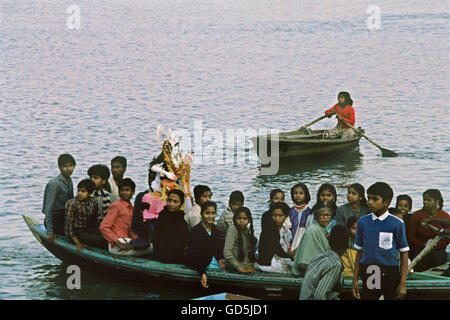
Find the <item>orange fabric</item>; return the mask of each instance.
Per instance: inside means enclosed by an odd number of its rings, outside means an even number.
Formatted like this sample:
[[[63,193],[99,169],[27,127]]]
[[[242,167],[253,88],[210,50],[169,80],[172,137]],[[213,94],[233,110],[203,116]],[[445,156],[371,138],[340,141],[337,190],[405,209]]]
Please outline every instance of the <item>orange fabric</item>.
[[[100,231],[105,239],[114,247],[114,242],[118,240],[118,238],[129,238],[134,239],[138,237],[132,232],[131,225],[132,218],[133,212],[133,206],[129,203],[121,199],[116,201],[108,207],[107,214],[104,219],[100,226]]]
[[[354,109],[351,105],[347,105],[343,110],[338,102],[334,106],[324,112],[327,115],[335,110],[338,115],[339,115],[343,117],[343,119],[349,123],[353,126],[354,126],[356,121],[355,117],[355,113]],[[338,120],[337,126],[342,126],[342,128],[350,128],[346,125],[342,121]]]

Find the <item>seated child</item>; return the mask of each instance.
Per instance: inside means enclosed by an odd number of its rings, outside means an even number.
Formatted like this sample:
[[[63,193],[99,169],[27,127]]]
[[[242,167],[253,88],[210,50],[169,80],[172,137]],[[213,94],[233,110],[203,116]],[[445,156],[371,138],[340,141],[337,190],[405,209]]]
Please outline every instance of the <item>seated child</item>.
[[[215,202],[209,201],[204,201],[201,206],[201,222],[195,226],[189,233],[188,250],[186,260],[189,267],[197,271],[201,276],[201,283],[204,288],[208,288],[209,286],[207,280],[207,271],[217,269],[225,269],[225,262],[223,255],[222,246],[217,236],[217,229],[215,226],[215,221],[217,206]]]
[[[241,207],[236,209],[233,219],[233,224],[227,230],[223,252],[226,264],[233,270],[242,273],[251,273],[255,272],[254,266],[255,258],[255,249],[257,240],[254,235],[253,222],[252,216],[250,210],[246,207]]]
[[[311,209],[314,211],[316,205],[317,205],[321,202],[326,202],[331,209],[332,214],[330,222],[327,227],[328,234],[330,232],[332,228],[336,225],[336,216],[337,204],[336,206],[337,198],[337,194],[336,189],[333,185],[326,183],[321,185],[317,193],[317,201],[313,208]]]
[[[131,226],[133,210],[133,206],[131,203],[131,199],[135,191],[135,183],[129,178],[125,178],[119,182],[119,193],[120,199],[111,204],[108,209],[108,212],[100,226],[100,231],[105,239],[108,241],[108,248],[109,252],[116,255],[131,256],[137,256],[149,254],[152,252],[151,246],[144,249],[141,249],[133,246],[133,239],[139,238],[131,231]]]
[[[412,198],[406,194],[402,194],[402,195],[397,196],[395,208],[401,211],[402,215],[402,220],[405,222],[406,230],[408,230],[408,226],[412,215],[411,209],[412,211]]]
[[[346,249],[348,244],[348,233],[345,227],[337,224],[331,231],[329,239],[329,245],[331,249],[318,255],[312,259],[307,269],[301,288],[299,299],[302,300],[339,300],[338,295],[342,288],[341,284],[342,274],[344,267],[340,257]]]
[[[270,193],[269,207],[269,211],[264,212],[261,218],[261,231],[262,229],[264,224],[268,222],[272,222],[272,217],[271,213],[270,206],[273,203],[281,202],[285,202],[285,196],[284,192],[280,189],[273,189]]]
[[[411,259],[415,258],[436,235],[433,231],[420,224],[423,220],[432,218],[445,219],[450,217],[448,213],[442,210],[443,206],[443,198],[441,192],[437,189],[428,189],[423,194],[423,209],[416,211],[412,216],[408,228],[408,241],[411,247]],[[447,259],[446,247],[450,243],[450,239],[442,239],[428,254],[423,257],[421,261],[416,264],[415,271],[420,272],[446,263]],[[439,224],[431,224],[439,229],[446,228],[446,227]]]
[[[386,212],[393,197],[393,190],[389,185],[383,182],[377,182],[369,187],[367,191],[368,205],[372,213],[362,217],[358,220],[354,246],[357,251],[355,262],[355,269],[353,279],[353,294],[356,299],[360,299],[358,281],[359,275],[363,283],[363,288],[362,297],[365,299],[371,299],[378,300],[382,293],[386,300],[397,298],[402,299],[406,293],[406,282],[408,262],[408,254],[409,248],[406,239],[404,222]],[[368,281],[371,285],[370,279],[377,269],[381,279],[377,282],[380,288],[368,287]],[[399,266],[399,252],[400,254],[400,269]]]
[[[163,210],[166,205],[167,196],[167,192],[176,188],[176,184],[172,181],[168,179],[158,180],[160,184],[159,187],[155,187],[154,174],[150,169],[148,172],[148,181],[149,189],[143,192],[141,192],[136,196],[134,209],[133,211],[132,228],[133,232],[143,241],[150,243],[152,242],[152,238],[155,228],[155,224],[160,212]]]
[[[106,241],[98,231],[98,209],[97,204],[91,196],[95,188],[94,182],[89,179],[85,179],[80,181],[77,187],[77,196],[74,198],[67,201],[65,208],[65,235],[74,242],[77,248],[77,251],[81,253],[83,248],[87,245],[97,247],[102,249],[106,249]]]
[[[56,237],[56,234],[64,235],[65,233],[64,223],[65,213],[65,205],[68,200],[74,198],[73,183],[71,177],[76,165],[75,159],[69,154],[63,154],[58,157],[58,166],[60,173],[58,176],[50,180],[47,184],[44,191],[43,204],[42,211],[45,215],[45,219],[44,224],[47,230],[49,242],[53,242]]]
[[[177,189],[173,189],[168,192],[167,200],[167,204],[161,212],[160,212],[155,224],[155,229],[153,238],[154,258],[159,261],[166,263],[183,264],[185,263],[185,254],[187,250],[189,232],[187,224],[184,218],[184,213],[181,209],[185,199],[183,192]]]
[[[347,221],[350,217],[355,216],[359,218],[369,213],[369,210],[367,206],[367,201],[365,197],[365,191],[363,186],[358,183],[354,183],[348,187],[348,191],[347,196],[348,203],[341,206],[337,208],[336,213],[336,225],[342,225],[346,227]]]
[[[222,214],[219,219],[216,226],[219,232],[219,237],[223,243],[225,239],[226,234],[229,227],[234,224],[233,220],[235,212],[239,208],[244,206],[244,201],[245,199],[243,193],[240,191],[234,191],[230,194],[228,206]]]
[[[309,264],[314,257],[330,249],[328,241],[328,234],[327,227],[331,220],[332,210],[327,203],[319,202],[313,210],[314,220],[313,224],[307,228],[296,252],[292,269],[292,273],[296,276],[304,275]]]
[[[294,255],[302,238],[307,227],[311,225],[314,219],[312,213],[312,211],[308,204],[310,201],[310,193],[308,187],[303,183],[298,183],[291,188],[291,198],[295,205],[290,209],[289,218],[291,226],[290,226],[292,237],[292,242],[291,246],[292,254]]]
[[[110,174],[109,168],[105,165],[98,164],[90,167],[87,173],[90,178],[95,184],[95,188],[94,192],[92,196],[97,203],[99,210],[99,217],[98,219],[100,223],[102,222],[107,213],[108,208],[111,203],[110,198],[110,192],[106,191],[105,187],[108,181]]]
[[[289,215],[290,208],[286,203],[280,202],[271,204],[272,222],[266,222],[263,226],[258,247],[258,262],[255,267],[261,271],[285,273],[291,269],[292,262],[289,253],[289,244],[292,237],[291,231],[283,224]]]
[[[212,193],[209,187],[204,185],[198,185],[194,187],[194,191],[195,203],[193,207],[189,209],[184,217],[187,223],[190,230],[202,221],[201,214],[201,206],[205,201],[211,201]]]
[[[348,247],[341,257],[343,262],[344,267],[343,276],[346,277],[352,278],[354,273],[355,268],[355,264],[356,250],[354,247],[354,239],[355,239],[358,217],[356,216],[352,216],[348,218],[346,227],[349,233],[349,242]]]

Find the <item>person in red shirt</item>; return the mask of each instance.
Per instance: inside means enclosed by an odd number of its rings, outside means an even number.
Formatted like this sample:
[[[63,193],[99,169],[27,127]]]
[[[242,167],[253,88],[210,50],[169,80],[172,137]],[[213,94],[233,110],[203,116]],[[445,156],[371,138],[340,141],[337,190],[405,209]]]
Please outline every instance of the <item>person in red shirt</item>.
[[[330,117],[335,113],[338,120],[338,122],[335,128],[330,133],[331,135],[338,134],[343,134],[344,130],[349,132],[353,134],[353,130],[345,130],[349,128],[346,124],[341,121],[342,119],[354,126],[356,121],[355,116],[355,111],[353,107],[353,101],[350,96],[348,92],[343,91],[338,93],[338,102],[332,107],[325,111],[325,115],[329,115],[327,116]]]
[[[446,219],[450,218],[450,215],[446,212],[442,210],[443,206],[443,198],[441,192],[436,189],[429,189],[423,193],[423,208],[413,213],[408,227],[407,234],[409,245],[411,249],[410,256],[411,260],[415,258],[424,248],[428,241],[430,241],[437,235],[433,231],[421,225],[422,220],[435,218],[438,219]],[[420,272],[446,263],[446,255],[445,248],[450,242],[448,239],[442,239],[431,252],[424,257],[414,268],[414,270]],[[449,228],[432,222],[432,225],[440,229],[445,228]]]

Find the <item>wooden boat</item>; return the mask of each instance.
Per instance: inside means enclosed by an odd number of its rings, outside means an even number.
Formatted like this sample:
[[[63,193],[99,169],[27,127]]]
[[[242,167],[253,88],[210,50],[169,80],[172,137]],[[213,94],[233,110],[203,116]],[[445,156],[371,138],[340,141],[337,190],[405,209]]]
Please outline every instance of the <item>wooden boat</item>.
[[[143,257],[121,257],[115,256],[104,250],[93,248],[83,249],[82,253],[77,252],[76,246],[63,236],[58,236],[53,244],[48,241],[45,227],[29,216],[23,215],[24,220],[32,233],[39,242],[57,258],[68,264],[74,264],[86,269],[106,274],[119,274],[128,278],[137,278],[140,283],[146,280],[158,279],[190,282],[200,286],[200,277],[197,272],[183,265],[173,264],[166,264]],[[208,281],[211,287],[219,288],[223,291],[229,289],[236,294],[247,293],[249,289],[259,290],[263,297],[287,297],[298,298],[299,292],[303,278],[297,278],[290,274],[265,273],[259,272],[249,275],[240,274],[219,270],[208,272]],[[407,284],[408,294],[426,293],[427,297],[445,298],[450,299],[450,278],[424,273],[413,273],[408,277]],[[344,294],[350,295],[352,284],[351,279],[345,279],[343,288]],[[424,298],[420,294],[418,298]]]
[[[251,138],[254,147],[260,159],[264,162],[260,155],[270,155],[271,145],[274,141],[278,141],[279,145],[279,158],[302,157],[325,157],[328,155],[337,155],[352,152],[358,150],[359,146],[359,142],[361,135],[357,134],[348,138],[343,138],[339,136],[334,138],[328,138],[326,134],[327,130],[293,130],[295,131],[282,132],[277,135],[271,134],[260,135]]]

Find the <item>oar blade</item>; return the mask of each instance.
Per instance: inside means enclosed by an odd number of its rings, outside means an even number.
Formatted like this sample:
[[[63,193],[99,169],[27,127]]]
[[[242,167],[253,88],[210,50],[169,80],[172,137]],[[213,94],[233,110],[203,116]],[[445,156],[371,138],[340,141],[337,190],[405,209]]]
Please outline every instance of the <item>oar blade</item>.
[[[397,157],[398,155],[397,153],[391,150],[383,148],[381,148],[383,158],[384,157]]]

